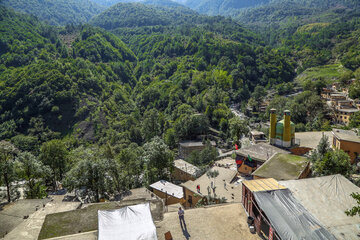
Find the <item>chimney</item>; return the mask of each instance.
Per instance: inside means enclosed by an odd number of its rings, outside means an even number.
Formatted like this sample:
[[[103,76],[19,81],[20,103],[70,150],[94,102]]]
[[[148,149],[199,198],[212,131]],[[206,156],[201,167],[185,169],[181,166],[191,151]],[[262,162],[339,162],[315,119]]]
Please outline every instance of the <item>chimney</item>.
[[[285,110],[284,113],[284,121],[283,138],[283,147],[290,147],[291,145],[291,135],[290,112],[289,110]]]
[[[275,110],[274,108],[270,110],[270,129],[269,134],[270,144],[274,145],[276,141],[276,123],[277,125],[276,120],[277,120],[276,113],[276,108]]]

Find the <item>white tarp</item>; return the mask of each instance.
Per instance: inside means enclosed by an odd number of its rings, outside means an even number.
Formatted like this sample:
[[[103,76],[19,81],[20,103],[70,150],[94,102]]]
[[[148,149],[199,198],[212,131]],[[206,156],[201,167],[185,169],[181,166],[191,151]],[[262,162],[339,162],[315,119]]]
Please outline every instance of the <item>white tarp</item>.
[[[99,240],[157,240],[156,229],[151,214],[150,207],[149,203],[148,203],[125,207],[120,209],[112,210],[98,210],[98,232]]]

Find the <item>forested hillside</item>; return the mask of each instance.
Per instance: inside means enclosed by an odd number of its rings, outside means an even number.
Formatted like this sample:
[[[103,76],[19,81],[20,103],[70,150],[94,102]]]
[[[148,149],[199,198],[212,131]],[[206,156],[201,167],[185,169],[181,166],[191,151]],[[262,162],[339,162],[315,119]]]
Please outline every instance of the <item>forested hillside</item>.
[[[100,13],[105,8],[95,3],[90,0],[2,0],[0,3],[7,7],[10,7],[17,11],[18,11],[36,16],[41,20],[45,21],[52,25],[57,25],[74,24],[85,23],[91,19],[94,16]]]
[[[121,4],[108,11],[125,10],[119,6],[129,7],[138,10],[121,19],[125,22],[118,24],[118,18],[112,18],[104,13],[102,20],[113,19],[109,26],[115,26],[117,32],[127,33],[128,47],[117,37],[105,31],[88,26],[77,28],[66,27],[61,32],[34,19],[2,8],[4,18],[2,24],[14,26],[8,29],[8,40],[1,42],[5,46],[1,56],[1,75],[2,89],[1,111],[3,138],[10,138],[18,134],[29,134],[47,132],[54,137],[67,135],[85,136],[89,140],[100,139],[109,140],[117,135],[125,142],[135,142],[141,145],[155,136],[164,136],[176,130],[175,140],[194,136],[195,128],[183,130],[187,125],[181,122],[196,113],[204,113],[203,118],[212,126],[228,135],[228,122],[232,116],[228,107],[231,101],[248,98],[250,93],[257,85],[270,86],[291,80],[294,76],[294,65],[279,52],[264,47],[256,35],[242,28],[234,22],[223,18],[201,17],[190,11],[189,16],[203,24],[189,28],[185,18],[167,18],[166,22],[154,21],[154,28],[165,28],[158,33],[143,34],[148,26],[141,27],[143,23],[149,24],[138,17],[151,7],[135,4]],[[148,19],[162,19],[173,15],[172,11],[159,10],[149,13]],[[132,117],[131,112],[143,115],[142,120],[157,121],[157,129],[147,129],[146,123]],[[132,119],[133,133],[127,128],[117,128],[128,118]],[[30,35],[33,42],[26,41],[28,49],[18,48],[24,38],[21,34]],[[62,41],[66,35],[78,36],[68,46]],[[179,107],[185,108],[186,112],[173,115]],[[129,31],[129,26],[140,26]],[[184,27],[179,26],[184,21]],[[37,136],[42,139],[47,137]]]
[[[90,22],[90,24],[101,27],[108,30],[112,30],[118,28],[125,27],[134,28],[132,27],[151,26],[157,26],[155,25],[163,26],[173,24],[182,24],[186,22],[189,23],[192,21],[197,22],[197,19],[201,17],[193,11],[189,9],[183,8],[171,8],[171,9],[141,4],[139,3],[120,3],[111,7],[92,19]]]
[[[300,27],[307,24],[316,23],[328,23],[338,21],[342,21],[344,18],[347,19],[353,14],[359,10],[360,2],[355,0],[273,0],[268,4],[240,11],[236,14],[234,16],[238,21],[245,24],[252,29],[261,33],[270,44],[279,44],[282,38],[290,36]]]
[[[199,12],[200,13],[211,15],[229,15],[232,13],[237,11],[237,10],[246,8],[255,7],[259,5],[266,4],[270,2],[270,0],[188,0],[183,4]]]

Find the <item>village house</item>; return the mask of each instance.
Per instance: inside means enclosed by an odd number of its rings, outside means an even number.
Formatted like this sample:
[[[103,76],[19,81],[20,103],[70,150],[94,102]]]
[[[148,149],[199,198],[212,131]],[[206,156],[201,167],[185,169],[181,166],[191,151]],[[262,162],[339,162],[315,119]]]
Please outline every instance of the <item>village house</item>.
[[[323,132],[319,131],[316,132],[296,132],[295,134],[295,138],[300,140],[299,141],[299,145],[296,147],[291,148],[290,150],[293,154],[301,156],[317,148],[318,145],[324,134],[328,139],[329,146],[333,145],[332,144],[332,135],[331,131],[327,131]]]
[[[349,122],[350,124],[350,119],[353,114],[360,111],[356,108],[351,108],[345,109],[335,108],[334,110],[333,121],[334,123],[348,126]]]
[[[249,137],[250,141],[254,143],[255,144],[262,142],[267,142],[267,140],[265,134],[262,132],[254,130],[250,131]]]
[[[333,94],[333,89],[329,88],[323,88],[321,92],[321,97],[326,100],[330,100],[330,96],[332,92]]]
[[[298,156],[291,154],[287,154],[277,153],[262,165],[254,172],[252,174],[255,179],[270,178],[274,178],[276,180],[289,180],[305,178],[309,175],[310,171],[310,163],[308,159],[303,157]]]
[[[171,174],[173,180],[176,181],[184,182],[190,180],[194,180],[199,176],[200,170],[199,168],[181,159],[178,159],[174,161],[174,169],[172,173]]]
[[[181,184],[184,190],[184,197],[185,201],[182,205],[186,208],[193,208],[201,199],[203,204],[207,204],[209,199],[211,199],[218,203],[222,201],[229,202],[240,202],[241,198],[241,193],[239,185],[234,184],[237,175],[237,171],[220,167],[215,166],[208,171],[216,171],[220,174],[214,178],[209,177],[206,173],[197,179],[191,182],[191,180]]]
[[[274,154],[279,153],[289,154],[290,152],[272,145],[265,143],[260,143],[244,148],[242,148],[236,151],[236,162],[238,169],[239,172],[245,174],[251,174],[252,172],[263,164],[274,155]]]
[[[166,206],[169,205],[180,203],[182,203],[184,195],[182,187],[176,185],[164,180],[161,180],[155,183],[154,183],[149,186],[152,190],[154,194],[156,194],[159,198],[163,199]]]
[[[183,159],[184,159],[190,155],[192,151],[199,151],[203,150],[206,146],[206,142],[200,141],[184,141],[179,143],[179,157]],[[214,141],[209,141],[210,145],[214,147],[216,146],[216,142]]]
[[[356,135],[356,133],[352,131],[337,129],[333,129],[332,133],[333,135],[333,139],[332,144],[333,148],[338,149],[340,149],[347,153],[350,157],[351,161],[352,164],[357,163],[359,162],[360,158],[359,153],[360,155],[360,137]]]
[[[347,99],[345,94],[336,92],[334,92],[330,94],[330,100],[333,105],[335,105],[336,102],[341,100],[345,100]]]
[[[320,239],[335,240],[334,236],[325,228],[321,224],[318,220],[299,203],[292,194],[290,190],[272,178],[265,179],[249,180],[242,182],[242,203],[249,216],[249,224],[254,226],[257,233],[262,236],[265,236],[265,239],[274,239],[278,240],[283,239]]]

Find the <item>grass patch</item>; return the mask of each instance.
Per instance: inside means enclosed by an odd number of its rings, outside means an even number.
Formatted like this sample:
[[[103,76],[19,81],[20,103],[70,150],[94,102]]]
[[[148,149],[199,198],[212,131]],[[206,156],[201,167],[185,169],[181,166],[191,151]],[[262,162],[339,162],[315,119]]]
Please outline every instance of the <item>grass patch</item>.
[[[57,237],[80,233],[85,232],[93,231],[98,229],[98,210],[105,210],[118,209],[126,206],[138,204],[143,203],[145,199],[140,199],[136,200],[132,200],[119,202],[111,202],[94,204],[82,209],[75,210],[47,215],[41,230],[38,238],[39,240],[44,239]]]
[[[254,172],[253,176],[254,175],[267,178],[271,177],[277,180],[289,180],[296,179],[300,175],[307,165],[309,161],[306,158],[290,154],[281,154],[279,153],[270,159]]]
[[[339,64],[334,64],[330,65],[326,65],[317,67],[310,68],[306,70],[302,73],[296,77],[295,81],[301,85],[305,85],[303,84],[308,81],[313,81],[317,80],[321,78],[328,84],[339,81],[340,77],[344,74],[352,71]]]

